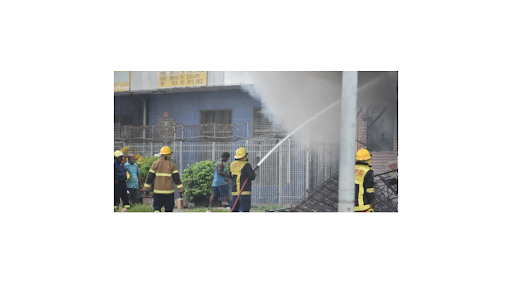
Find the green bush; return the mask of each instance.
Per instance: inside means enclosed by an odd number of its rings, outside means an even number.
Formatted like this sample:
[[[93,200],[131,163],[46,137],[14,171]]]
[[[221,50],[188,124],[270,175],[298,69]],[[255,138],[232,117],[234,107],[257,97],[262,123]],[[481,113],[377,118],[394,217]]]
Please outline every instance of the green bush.
[[[140,172],[140,176],[142,183],[145,183],[150,168],[154,161],[155,161],[159,158],[157,157],[146,157],[141,160]]]
[[[204,161],[198,162],[188,168],[184,170],[184,174],[182,179],[184,186],[186,190],[184,196],[188,202],[192,202],[196,204],[204,204],[209,198],[212,193],[213,171],[215,167],[216,161],[208,160]]]

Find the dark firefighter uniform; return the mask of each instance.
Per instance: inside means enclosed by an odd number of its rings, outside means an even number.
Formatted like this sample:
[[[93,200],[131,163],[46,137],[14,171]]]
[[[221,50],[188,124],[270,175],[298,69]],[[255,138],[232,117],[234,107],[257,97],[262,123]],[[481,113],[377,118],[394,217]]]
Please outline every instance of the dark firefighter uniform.
[[[374,197],[374,182],[373,171],[370,165],[362,162],[356,161],[355,172],[355,199],[354,210],[357,212],[364,212],[368,211],[371,207],[371,203]]]
[[[178,169],[175,163],[172,162],[170,156],[161,155],[159,159],[154,162],[151,167],[144,185],[145,190],[149,190],[154,182],[154,202],[153,206],[155,211],[160,211],[163,205],[165,208],[165,212],[172,212],[174,207],[174,185],[175,183],[180,194],[184,192],[184,188],[180,178]]]
[[[129,198],[128,197],[126,183],[127,178],[127,174],[125,169],[122,163],[118,163],[117,161],[114,161],[114,209],[118,208],[120,202],[120,198],[122,199],[125,210],[130,208]],[[125,155],[120,151],[115,151],[114,156],[115,160],[116,159]]]
[[[231,163],[230,169],[230,173],[232,182],[231,188],[232,194],[231,205],[231,209],[240,193],[241,188],[247,179],[247,182],[241,195],[238,202],[232,212],[249,212],[251,207],[251,181],[255,179],[255,173],[246,157],[245,160],[236,160]]]

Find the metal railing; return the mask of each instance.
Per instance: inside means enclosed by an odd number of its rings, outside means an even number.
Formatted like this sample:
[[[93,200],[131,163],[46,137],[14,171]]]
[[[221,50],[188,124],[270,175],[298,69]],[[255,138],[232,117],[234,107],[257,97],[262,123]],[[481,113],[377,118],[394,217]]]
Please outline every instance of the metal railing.
[[[252,183],[252,203],[256,205],[267,204],[275,204],[290,205],[296,203],[308,194],[309,189],[314,188],[330,177],[337,168],[338,161],[337,146],[333,144],[310,145],[298,140],[290,139],[277,148],[265,161],[257,171],[257,177]],[[144,157],[153,156],[159,153],[161,146],[171,146],[173,155],[181,175],[184,169],[197,162],[205,160],[219,160],[223,152],[227,152],[231,154],[230,160],[233,160],[234,154],[239,147],[245,147],[249,153],[249,161],[254,168],[256,156],[263,157],[281,140],[273,139],[260,141],[248,139],[228,142],[219,142],[215,141],[203,142],[176,141],[168,142],[136,142],[114,141],[114,151],[129,145]]]
[[[184,141],[221,141],[236,141],[242,139],[247,139],[249,136],[249,127],[248,123],[223,124],[209,124],[191,125],[177,124],[177,123],[170,126],[147,125],[139,126],[123,126],[115,125],[114,132],[114,140],[129,142],[161,142]]]
[[[274,152],[269,156],[257,171],[257,177],[252,183],[252,204],[256,205],[271,204],[279,204],[285,206],[297,205],[301,201],[308,200],[300,211],[307,211],[306,206],[310,211],[333,212],[337,211],[338,180],[337,175],[339,163],[339,144],[321,143],[309,145],[299,140],[292,139],[285,142]],[[243,140],[228,142],[196,142],[174,141],[169,143],[163,142],[130,142],[114,141],[114,151],[129,145],[144,157],[153,156],[159,153],[161,147],[170,146],[173,152],[173,156],[181,175],[184,170],[194,163],[205,160],[219,160],[223,152],[231,153],[231,162],[237,148],[245,147],[249,153],[249,161],[254,168],[256,157],[264,157],[280,140],[274,139],[260,141],[255,140]],[[381,212],[398,212],[398,206],[397,185],[389,183],[390,177],[388,173],[375,176],[375,210]],[[313,192],[317,188],[315,195],[321,194],[307,199]],[[327,204],[334,199],[331,205]],[[323,190],[317,190],[321,186]]]

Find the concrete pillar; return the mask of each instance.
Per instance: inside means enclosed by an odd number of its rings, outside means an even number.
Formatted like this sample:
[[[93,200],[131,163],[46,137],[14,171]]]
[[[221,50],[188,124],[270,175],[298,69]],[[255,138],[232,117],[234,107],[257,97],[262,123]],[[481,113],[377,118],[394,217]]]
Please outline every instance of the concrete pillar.
[[[341,102],[341,122],[339,176],[339,185],[338,212],[354,212],[355,187],[355,164],[356,142],[357,114],[357,86],[358,76],[357,71],[343,71]]]

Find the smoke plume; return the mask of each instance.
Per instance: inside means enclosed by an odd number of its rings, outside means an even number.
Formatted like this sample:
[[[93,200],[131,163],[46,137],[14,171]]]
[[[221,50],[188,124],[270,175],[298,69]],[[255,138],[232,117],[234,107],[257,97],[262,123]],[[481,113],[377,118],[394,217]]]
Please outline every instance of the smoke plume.
[[[342,72],[298,72],[247,72],[251,85],[245,85],[243,89],[252,96],[261,100],[264,114],[276,125],[281,125],[289,132],[294,130],[307,120],[341,98],[342,82]],[[370,107],[389,108],[379,119],[393,121],[396,113],[397,91],[397,72],[358,72],[358,105],[363,112]],[[341,107],[339,104],[313,121],[297,133],[298,137],[311,140],[335,142],[339,140],[340,118],[340,111]],[[392,136],[393,130],[386,129]]]

